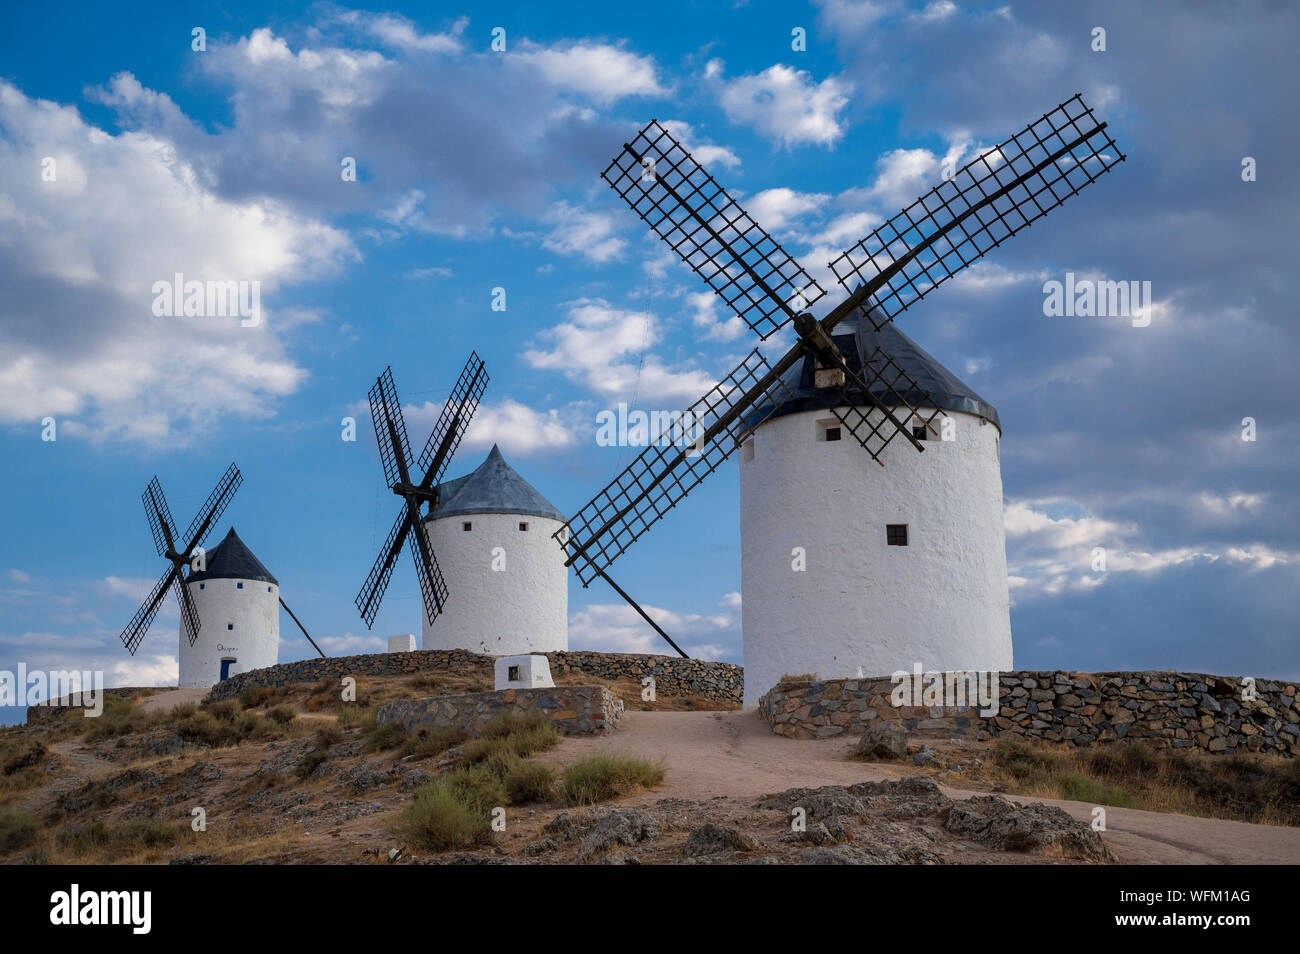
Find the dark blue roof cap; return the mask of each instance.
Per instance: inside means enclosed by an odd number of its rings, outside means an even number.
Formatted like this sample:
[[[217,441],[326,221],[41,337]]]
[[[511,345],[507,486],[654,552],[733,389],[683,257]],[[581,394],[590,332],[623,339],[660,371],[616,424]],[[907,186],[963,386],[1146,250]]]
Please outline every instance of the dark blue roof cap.
[[[495,513],[534,515],[564,521],[566,517],[512,468],[504,459],[496,444],[483,462],[473,473],[439,484],[440,505],[425,519],[435,519],[459,515]]]
[[[906,335],[891,320],[878,331],[860,308],[836,326],[832,338],[845,354],[847,362],[855,372],[861,372],[864,360],[884,371],[884,379],[872,382],[871,391],[885,406],[897,406],[905,401],[912,406],[927,406],[979,416],[1001,429],[997,410]],[[838,387],[814,388],[815,358],[809,354],[794,365],[782,379],[791,396],[770,413],[772,418],[806,411],[825,410],[845,404],[846,398]],[[914,381],[919,391],[908,386],[905,391],[896,391],[891,385],[897,374],[896,369],[882,367],[883,358],[871,359],[881,349]],[[850,391],[846,399],[852,406],[870,406],[870,402],[863,393]],[[758,408],[746,418],[751,427],[763,418],[771,408],[769,404]]]
[[[236,579],[265,582],[278,585],[278,581],[274,577],[241,540],[232,526],[227,535],[219,544],[205,552],[206,570],[192,573],[187,577],[187,582],[215,579]]]

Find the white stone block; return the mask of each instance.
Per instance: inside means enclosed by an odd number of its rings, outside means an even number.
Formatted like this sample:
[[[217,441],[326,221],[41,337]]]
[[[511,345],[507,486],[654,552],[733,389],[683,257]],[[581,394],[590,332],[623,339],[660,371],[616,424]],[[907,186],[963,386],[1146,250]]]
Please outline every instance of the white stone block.
[[[515,655],[498,657],[495,661],[495,690],[523,688],[550,688],[555,686],[550,673],[548,659],[543,655]]]
[[[388,637],[388,653],[409,652],[416,650],[416,640],[414,634],[402,634]]]

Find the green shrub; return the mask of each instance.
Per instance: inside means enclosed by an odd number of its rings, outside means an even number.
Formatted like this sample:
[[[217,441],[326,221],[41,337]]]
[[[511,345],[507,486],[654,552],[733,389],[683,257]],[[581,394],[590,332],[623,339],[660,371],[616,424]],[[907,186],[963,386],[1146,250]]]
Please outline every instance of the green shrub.
[[[291,705],[284,704],[280,704],[269,710],[267,714],[270,719],[281,725],[286,725],[292,722],[296,717],[296,712]]]
[[[369,706],[351,703],[343,705],[338,718],[339,724],[349,727],[358,727],[364,731],[368,731],[377,725],[377,709]]]
[[[415,734],[408,737],[399,750],[399,757],[421,760],[437,756],[466,740],[463,733],[451,727],[426,727],[418,730]]]
[[[383,751],[395,748],[403,744],[408,738],[408,732],[403,724],[396,722],[390,722],[381,726],[377,726],[367,733],[364,746],[365,752],[372,752]]]
[[[316,730],[315,739],[318,746],[326,749],[343,741],[345,734],[342,728],[335,722],[326,722]]]
[[[504,774],[503,781],[509,800],[513,805],[549,799],[554,783],[554,771],[550,766],[520,760],[517,765]]]
[[[472,766],[455,770],[437,778],[418,790],[413,801],[400,818],[397,828],[417,846],[436,851],[465,847],[490,842],[491,834],[492,809],[506,805],[508,798],[502,781],[484,767]]]
[[[559,788],[560,799],[567,805],[574,806],[598,803],[641,789],[652,788],[660,783],[667,773],[662,760],[653,761],[636,756],[608,753],[599,753],[585,757],[564,769]]]
[[[243,686],[237,696],[239,705],[244,708],[256,707],[270,697],[271,690],[263,687],[254,682],[250,682]]]
[[[1059,787],[1062,798],[1094,804],[1118,807],[1134,807],[1134,799],[1123,788],[1107,786],[1078,772],[1071,772],[1060,779]]]
[[[523,758],[551,749],[558,744],[559,735],[554,723],[538,712],[523,713],[507,712],[499,716],[486,726],[481,736],[467,743],[462,751],[467,762],[474,764],[496,757],[501,758],[501,753],[508,752]]]
[[[32,817],[16,809],[7,809],[0,813],[0,850],[6,853],[19,850],[28,846],[36,839],[39,827]]]
[[[7,754],[0,768],[0,772],[5,776],[11,776],[23,769],[34,767],[41,764],[48,754],[46,747],[40,741],[30,741],[22,748],[11,754]]]

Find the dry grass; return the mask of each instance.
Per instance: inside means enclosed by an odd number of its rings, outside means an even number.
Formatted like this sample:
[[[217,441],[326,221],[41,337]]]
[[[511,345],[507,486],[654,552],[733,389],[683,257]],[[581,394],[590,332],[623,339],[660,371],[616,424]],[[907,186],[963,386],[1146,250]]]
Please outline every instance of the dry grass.
[[[562,803],[571,806],[591,805],[645,789],[652,789],[664,780],[666,769],[662,759],[652,761],[644,758],[622,754],[598,753],[588,756],[566,767],[563,771],[558,793]]]
[[[992,746],[993,762],[1013,791],[1022,794],[1077,800],[1089,803],[1275,825],[1300,826],[1300,760],[1256,755],[1219,756],[1188,750],[1156,750],[1140,742],[1084,747],[1029,742],[1016,736],[1001,736]]]

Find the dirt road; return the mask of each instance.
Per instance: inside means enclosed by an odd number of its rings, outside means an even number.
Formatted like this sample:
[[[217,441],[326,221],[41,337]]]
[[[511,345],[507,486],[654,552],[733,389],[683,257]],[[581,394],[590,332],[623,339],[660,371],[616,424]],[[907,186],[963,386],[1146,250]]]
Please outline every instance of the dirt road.
[[[793,787],[851,783],[920,774],[913,766],[845,761],[848,739],[794,740],[772,735],[753,710],[730,712],[629,712],[611,737],[567,739],[544,759],[562,765],[595,751],[621,751],[649,757],[665,756],[669,770],[664,784],[657,790],[628,800],[632,803],[648,803],[664,797],[706,799],[716,795],[755,796]],[[1111,807],[1106,809],[1107,832],[1103,835],[1122,862],[1158,864],[1300,864],[1300,829],[1269,826]],[[1094,805],[1073,801],[1007,796],[1018,802],[1041,802],[1057,805],[1079,820],[1090,821]],[[965,798],[977,792],[944,787],[950,797]]]

